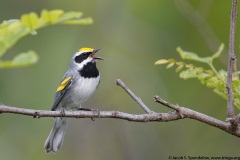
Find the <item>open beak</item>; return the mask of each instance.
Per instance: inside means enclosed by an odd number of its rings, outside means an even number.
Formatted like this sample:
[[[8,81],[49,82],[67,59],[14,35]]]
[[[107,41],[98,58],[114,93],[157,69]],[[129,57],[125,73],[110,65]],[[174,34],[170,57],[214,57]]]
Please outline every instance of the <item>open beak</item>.
[[[100,57],[96,57],[94,56],[96,52],[97,52],[102,49],[94,49],[91,55],[91,57],[95,60],[104,60],[104,59]]]

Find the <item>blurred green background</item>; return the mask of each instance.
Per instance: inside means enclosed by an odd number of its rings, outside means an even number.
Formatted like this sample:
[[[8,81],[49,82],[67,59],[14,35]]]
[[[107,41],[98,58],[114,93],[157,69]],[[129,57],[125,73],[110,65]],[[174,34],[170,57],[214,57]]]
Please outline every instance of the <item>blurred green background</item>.
[[[155,61],[162,58],[174,58],[180,60],[175,48],[181,46],[184,50],[196,52],[201,56],[208,56],[216,52],[221,42],[226,43],[224,53],[215,64],[219,69],[227,67],[227,53],[228,47],[231,1],[221,0],[174,0],[150,0],[146,1],[132,0],[107,0],[103,1],[95,0],[65,0],[51,1],[43,0],[39,1],[25,0],[20,1],[10,0],[2,0],[0,7],[0,21],[19,18],[21,14],[33,11],[39,13],[43,9],[62,9],[66,11],[82,11],[85,17],[92,17],[94,21],[93,25],[79,26],[68,26],[64,25],[49,27],[39,30],[37,36],[27,36],[20,41],[6,54],[5,59],[11,59],[17,53],[31,49],[35,50],[41,57],[36,65],[26,68],[0,70],[0,102],[7,105],[33,109],[50,110],[55,92],[62,77],[66,71],[71,57],[81,47],[103,48],[98,56],[105,57],[104,61],[98,62],[98,67],[101,73],[101,84],[93,96],[83,106],[103,110],[117,110],[130,113],[145,113],[121,88],[116,86],[115,79],[120,78],[153,110],[157,112],[169,112],[169,109],[154,102],[153,96],[158,95],[167,101],[199,111],[223,120],[226,118],[226,101],[214,94],[212,90],[203,86],[195,79],[185,81],[179,78],[174,69],[167,70],[164,66],[154,66]],[[98,160],[112,159],[116,160],[129,159],[166,159],[170,156],[240,156],[239,150],[240,142],[238,138],[212,127],[194,120],[187,119],[165,123],[139,123],[113,119],[71,119],[66,132],[64,143],[59,153],[55,154],[46,154],[43,147],[54,121],[50,118],[32,119],[32,117],[9,114],[0,114],[0,159],[19,160],[85,159]],[[238,22],[236,37],[236,54],[239,54],[239,24]]]

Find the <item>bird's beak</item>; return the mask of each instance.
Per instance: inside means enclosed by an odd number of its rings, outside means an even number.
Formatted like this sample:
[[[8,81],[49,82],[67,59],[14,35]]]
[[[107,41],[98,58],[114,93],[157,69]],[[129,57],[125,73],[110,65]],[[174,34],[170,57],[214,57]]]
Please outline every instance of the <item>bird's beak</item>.
[[[104,60],[104,59],[100,57],[96,57],[94,56],[96,52],[97,52],[102,49],[94,49],[91,55],[94,60],[96,59],[97,60]]]

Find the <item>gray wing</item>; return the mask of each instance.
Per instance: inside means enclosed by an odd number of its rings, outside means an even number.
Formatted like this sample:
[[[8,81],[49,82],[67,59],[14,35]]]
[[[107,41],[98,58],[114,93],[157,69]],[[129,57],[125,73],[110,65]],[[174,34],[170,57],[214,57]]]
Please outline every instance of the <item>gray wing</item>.
[[[53,105],[51,109],[53,111],[57,109],[59,104],[61,101],[63,97],[67,91],[71,86],[73,79],[73,75],[68,73],[66,73],[61,83],[57,89],[54,100]]]

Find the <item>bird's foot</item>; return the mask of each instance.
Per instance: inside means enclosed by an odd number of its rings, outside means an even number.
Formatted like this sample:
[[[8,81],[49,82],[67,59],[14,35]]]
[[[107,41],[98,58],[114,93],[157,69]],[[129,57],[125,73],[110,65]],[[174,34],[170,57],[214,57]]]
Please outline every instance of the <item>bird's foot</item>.
[[[60,113],[64,118],[65,116],[65,110],[62,106],[60,109]]]
[[[78,110],[88,111],[92,111],[94,114],[94,116],[96,112],[97,114],[99,119],[100,117],[100,111],[96,109],[82,108],[78,108]],[[92,116],[91,119],[92,121],[96,121],[95,120]]]

